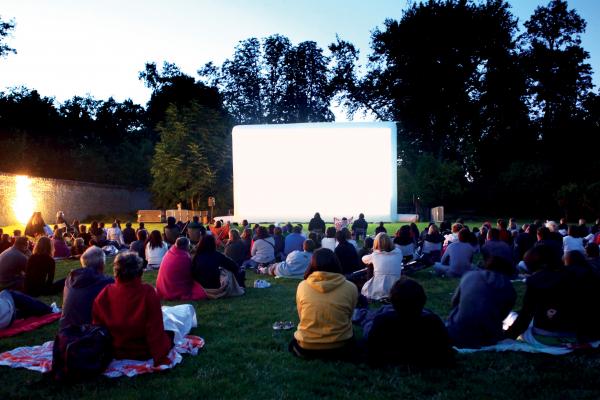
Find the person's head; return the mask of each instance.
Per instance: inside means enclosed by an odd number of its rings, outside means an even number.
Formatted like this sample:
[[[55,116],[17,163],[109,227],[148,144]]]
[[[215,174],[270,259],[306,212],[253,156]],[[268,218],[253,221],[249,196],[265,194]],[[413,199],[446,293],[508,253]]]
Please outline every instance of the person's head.
[[[140,222],[139,225],[139,229],[141,230],[145,229],[145,224],[144,222]]]
[[[240,234],[238,230],[236,229],[231,229],[229,232],[229,242],[235,242],[239,240],[240,240]]]
[[[222,227],[222,223],[219,219],[218,221],[216,221],[215,226],[216,228],[220,228]]]
[[[149,243],[151,248],[162,247],[163,242],[161,233],[157,230],[153,230],[150,234],[148,241]]]
[[[458,233],[458,238],[460,242],[469,242],[470,236],[471,234],[469,230],[465,228],[462,228]]]
[[[430,235],[439,234],[439,229],[436,224],[432,224],[429,226],[428,233]]]
[[[315,219],[321,219],[320,213],[318,212],[316,212],[314,216]]]
[[[346,231],[349,231],[345,228],[342,228],[342,229],[336,232],[336,238],[337,242],[342,243],[346,243],[347,241],[347,235]]]
[[[374,245],[374,239],[371,237],[366,237],[364,241],[363,248],[367,249],[368,250],[372,250],[372,249]]]
[[[586,266],[587,262],[584,255],[579,251],[570,251],[565,253],[563,258],[564,260],[564,265],[567,266]]]
[[[176,218],[172,216],[169,216],[167,219],[167,226],[171,227],[175,226],[176,222]]]
[[[396,231],[395,236],[396,237],[400,239],[411,241],[411,229],[409,225],[403,225]]]
[[[302,230],[302,225],[295,225],[292,230],[293,233],[297,234],[301,234]]]
[[[216,244],[214,236],[210,235],[206,235],[201,238],[201,239],[197,247],[197,252],[200,253],[208,253],[215,252],[216,250]]]
[[[585,226],[586,224],[586,219],[582,218],[580,218],[578,222],[580,224],[578,225],[582,225]]]
[[[303,250],[306,252],[312,252],[314,251],[316,246],[314,241],[310,239],[308,239],[303,242]]]
[[[359,214],[359,219],[364,219],[364,214],[362,213]]]
[[[328,227],[326,230],[326,237],[329,238],[335,238],[336,236],[336,231],[335,227]]]
[[[274,228],[273,233],[274,236],[282,236],[283,232],[281,227],[278,226]]]
[[[10,235],[5,233],[3,235],[2,233],[1,239],[2,237],[2,242],[9,243],[10,243]]]
[[[192,217],[192,221],[195,223],[199,223],[199,216],[195,215]]]
[[[85,225],[80,225],[80,233],[86,233],[87,231],[87,229]]]
[[[506,220],[502,219],[498,219],[497,222],[497,228],[501,230],[506,230],[508,226]]]
[[[126,228],[130,228],[132,227],[132,223],[129,221],[125,224],[126,226]]]
[[[427,299],[423,288],[417,281],[404,277],[402,277],[394,283],[389,293],[391,302],[396,313],[402,316],[412,318],[416,318],[420,316]]]
[[[581,237],[580,232],[580,227],[576,225],[570,225],[568,228],[568,235],[572,237],[577,238]]]
[[[260,239],[265,239],[269,237],[269,233],[266,227],[262,226],[261,225],[258,229],[257,234],[257,238]]]
[[[244,219],[242,222],[242,227],[245,227],[249,225],[249,224],[248,220]]]
[[[514,274],[515,270],[513,266],[509,261],[502,257],[495,256],[491,256],[485,263],[485,269],[492,271],[501,273],[505,275],[511,276]]]
[[[189,251],[190,246],[190,242],[188,238],[186,237],[180,237],[176,239],[175,245],[178,249],[182,250]]]
[[[13,230],[13,237],[20,237],[22,233],[21,230],[17,229],[15,230]]]
[[[0,228],[0,237],[3,236],[4,233],[2,228]]]
[[[528,270],[532,273],[542,269],[559,267],[562,265],[562,261],[559,256],[558,257],[552,247],[545,245],[540,246],[536,246],[532,248],[525,253],[523,258]]]
[[[112,225],[112,228],[117,228],[118,225],[115,221]]]
[[[379,227],[383,228],[384,226],[384,222],[380,222],[379,225]]]
[[[13,246],[15,248],[23,253],[25,253],[28,251],[28,247],[29,243],[27,238],[22,236],[18,236],[17,238],[16,236]]]
[[[538,241],[545,240],[547,240],[548,239],[550,234],[550,230],[546,227],[545,226],[537,229],[537,237]]]
[[[106,258],[104,251],[100,248],[96,246],[92,246],[87,249],[83,253],[80,258],[80,262],[83,268],[89,268],[98,272],[102,273],[104,270]]]
[[[566,225],[567,223],[567,219],[565,217],[561,217],[559,221],[561,225]]]
[[[127,252],[120,253],[115,257],[114,264],[114,275],[116,279],[122,282],[128,282],[142,276],[143,270],[143,261],[136,252],[126,251]]]
[[[33,254],[42,255],[52,256],[52,241],[48,238],[49,237],[43,236],[38,239],[38,240],[33,250]]]
[[[105,227],[105,223],[104,222],[100,222],[99,225],[100,228],[104,228]]]
[[[453,224],[451,229],[452,233],[457,233],[463,228],[462,224],[456,223],[454,224]]]
[[[274,224],[270,224],[268,227],[269,234],[272,235],[274,234],[275,226]]]
[[[241,237],[244,240],[251,240],[252,238],[252,230],[249,228],[247,228],[243,230]]]
[[[393,250],[394,249],[394,245],[390,237],[385,233],[381,232],[382,233],[377,234],[374,240],[373,247],[374,250],[384,251],[389,252]]]
[[[147,240],[148,234],[146,230],[144,229],[140,229],[142,230],[138,230],[136,234],[137,240],[145,242]]]
[[[600,256],[599,252],[599,248],[598,244],[594,243],[588,243],[585,249],[587,257],[592,258],[596,258]]]
[[[547,221],[546,223],[546,227],[548,228],[550,232],[557,232],[558,230],[558,226],[555,221]]]
[[[464,219],[461,217],[460,217],[456,219],[455,223],[462,225],[464,224]]]
[[[500,239],[500,230],[496,228],[493,228],[489,230],[487,236],[487,240],[494,241],[499,241]]]
[[[74,246],[79,249],[83,248],[85,247],[85,243],[83,238],[79,237],[75,239]]]
[[[514,217],[510,217],[509,220],[509,226],[511,226],[512,228],[513,225],[516,226],[516,219]]]
[[[337,257],[334,252],[329,249],[325,248],[321,248],[314,251],[309,266],[306,271],[304,275],[304,279],[306,279],[314,272],[320,271],[324,272],[337,273],[342,273],[341,265]]]

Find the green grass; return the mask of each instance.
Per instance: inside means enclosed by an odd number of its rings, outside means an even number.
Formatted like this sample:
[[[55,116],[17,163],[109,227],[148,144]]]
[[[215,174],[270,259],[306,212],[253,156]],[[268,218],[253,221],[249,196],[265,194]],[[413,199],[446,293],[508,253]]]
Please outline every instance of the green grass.
[[[596,355],[572,355],[559,357],[518,353],[483,353],[459,356],[455,368],[443,370],[421,370],[405,367],[374,370],[364,365],[357,366],[343,363],[298,360],[286,351],[292,332],[276,332],[270,327],[276,320],[298,320],[294,300],[295,291],[298,281],[270,279],[274,286],[267,289],[249,288],[243,297],[213,301],[194,302],[200,326],[191,332],[205,338],[207,347],[197,356],[184,356],[183,363],[172,370],[131,378],[110,379],[101,377],[93,381],[62,388],[41,374],[21,369],[0,368],[0,399],[55,398],[59,399],[76,398],[120,399],[141,398],[147,399],[192,398],[204,399],[221,398],[291,399],[336,398],[354,399],[391,398],[415,399],[419,398],[452,399],[470,398],[595,399],[600,398],[600,358]],[[428,271],[422,271],[414,277],[425,287],[428,297],[427,307],[444,317],[448,314],[450,298],[458,280],[436,278]],[[56,322],[36,331],[0,341],[0,352],[19,346],[39,344],[54,337],[57,327]],[[58,277],[65,276],[70,269],[79,267],[76,261],[58,262]],[[154,283],[157,275],[153,272],[144,274],[145,282]],[[43,297],[45,302],[60,301],[60,297]],[[524,286],[519,282],[516,286],[521,299]],[[250,273],[248,278],[250,282],[257,277]]]

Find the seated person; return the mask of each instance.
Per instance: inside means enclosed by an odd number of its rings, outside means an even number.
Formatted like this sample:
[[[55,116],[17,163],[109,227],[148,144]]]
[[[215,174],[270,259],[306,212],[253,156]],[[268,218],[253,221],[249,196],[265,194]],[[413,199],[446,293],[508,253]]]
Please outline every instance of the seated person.
[[[511,247],[504,241],[500,240],[500,230],[493,228],[488,231],[487,240],[481,248],[481,252],[484,260],[485,261],[494,256],[502,257],[507,261],[512,264],[513,260],[513,253]]]
[[[566,253],[572,251],[578,251],[585,255],[585,250],[582,236],[581,236],[579,227],[575,225],[571,225],[568,229],[568,235],[562,238],[563,242],[563,251],[566,255]]]
[[[588,263],[596,274],[596,275],[600,276],[600,259],[599,248],[598,244],[594,243],[588,243],[586,247],[586,254]]]
[[[277,260],[284,260],[285,258],[284,249],[285,251],[285,239],[283,235],[283,232],[281,227],[275,227],[273,231],[273,235],[272,236],[274,240],[275,244],[275,256]]]
[[[65,329],[71,326],[80,326],[86,324],[90,324],[92,320],[92,307],[95,299],[100,292],[109,284],[114,283],[114,278],[104,275],[105,259],[105,253],[98,247],[92,246],[85,251],[80,257],[80,261],[82,268],[71,270],[65,281],[63,293],[63,306],[61,318],[59,324],[59,329]]]
[[[216,221],[215,225],[210,227],[210,230],[215,239],[217,246],[223,246],[225,241],[228,237],[229,231],[229,225],[225,225],[224,227],[222,221],[218,220],[220,221]]]
[[[526,253],[524,261],[531,274],[526,281],[526,289],[521,310],[516,319],[506,332],[506,336],[510,338],[516,338],[525,331],[533,319],[533,334],[539,341],[551,345],[563,340],[575,342],[577,326],[576,316],[577,312],[576,298],[578,297],[575,276],[563,266],[561,261],[550,246],[540,246],[533,248]]]
[[[251,268],[256,268],[260,264],[268,264],[274,262],[275,258],[275,243],[273,238],[269,236],[267,228],[263,226],[258,228],[256,237],[253,242],[250,253],[251,257],[250,259],[245,261],[242,266],[244,268],[250,267]]]
[[[364,239],[365,236],[368,229],[368,222],[366,221],[363,213],[360,213],[358,219],[353,222],[351,227],[352,233],[353,238],[356,240]]]
[[[358,299],[358,291],[354,284],[346,280],[342,273],[341,267],[337,258],[331,250],[322,248],[315,251],[312,256],[310,265],[304,274],[305,279],[298,285],[296,296],[296,303],[300,322],[288,349],[298,357],[310,359],[315,358],[345,360],[355,359],[355,343],[351,319],[353,311]]]
[[[335,251],[335,248],[337,243],[336,238],[336,234],[337,232],[335,227],[330,227],[326,229],[326,233],[324,238],[322,239],[321,243],[321,247],[330,249],[331,251]]]
[[[336,233],[337,245],[335,248],[334,252],[338,259],[344,275],[348,275],[360,269],[362,265],[358,257],[358,254],[354,245],[350,243],[347,239],[350,234],[347,228],[343,228]]]
[[[362,295],[369,299],[376,300],[380,300],[387,297],[394,283],[401,277],[403,255],[400,249],[395,247],[390,237],[384,233],[379,233],[375,238],[372,253],[362,257],[362,263],[368,265],[373,265],[373,276],[364,285],[361,290]]]
[[[132,224],[131,222],[127,222],[125,227],[122,231],[123,244],[127,246],[129,246],[132,242],[136,240],[136,233],[134,229],[132,228]]]
[[[393,241],[395,246],[400,249],[404,257],[405,262],[412,260],[414,257],[416,248],[415,243],[411,234],[411,229],[409,225],[402,225],[396,233]]]
[[[34,248],[33,253],[27,261],[25,279],[25,293],[31,296],[50,295],[62,292],[65,280],[63,279],[54,282],[55,270],[55,261],[52,257],[52,240],[45,236],[41,236],[38,240]]]
[[[70,249],[71,257],[77,257],[81,256],[86,249],[87,247],[83,238],[79,237],[74,240],[73,244]]]
[[[363,262],[362,259],[365,255],[371,254],[373,251],[374,239],[371,237],[366,237],[364,241],[363,247],[359,250],[357,254],[358,254],[359,260],[361,260],[362,268],[363,269],[368,267],[368,265]]]
[[[184,237],[179,237],[163,258],[158,273],[156,284],[157,293],[160,298],[166,300],[195,300],[206,299],[207,297],[201,285],[195,281],[192,275],[192,262],[189,250],[190,248],[190,242],[188,238]]]
[[[391,289],[389,295],[392,304],[383,306],[375,312],[370,312],[362,322],[364,341],[366,345],[367,362],[374,366],[379,366],[399,364],[409,364],[421,366],[446,366],[453,361],[454,352],[449,341],[448,333],[441,319],[434,313],[424,308],[426,301],[426,295],[421,285],[415,281],[403,277],[396,282]]]
[[[387,233],[387,230],[384,225],[384,222],[380,222],[378,226],[376,227],[375,231],[375,235],[379,234],[380,233]]]
[[[473,269],[472,261],[474,253],[474,247],[468,242],[470,237],[470,233],[465,227],[458,232],[458,241],[450,243],[443,255],[440,262],[434,264],[434,271],[439,275],[445,275],[453,277],[461,277],[464,273]]]
[[[233,260],[216,250],[216,244],[214,236],[207,235],[203,237],[198,245],[197,250],[192,262],[192,274],[194,279],[205,289],[220,289],[222,284],[220,268],[230,272],[241,287],[244,287],[245,273]]]
[[[422,252],[426,261],[427,265],[431,265],[437,262],[441,259],[441,253],[444,237],[440,234],[439,229],[436,224],[430,224],[423,238]]]
[[[23,290],[24,288],[25,272],[28,258],[26,254],[29,252],[29,243],[27,237],[17,237],[11,247],[0,254],[0,290],[5,289]]]
[[[247,251],[246,244],[243,242],[237,229],[231,229],[229,233],[229,239],[224,249],[224,254],[228,257],[232,259],[240,267],[246,259]]]
[[[12,290],[2,290],[0,293],[0,329],[8,328],[14,320],[26,318],[34,316],[40,316],[52,313],[53,311],[51,307],[41,302],[18,291]]]
[[[145,256],[147,261],[147,265],[148,269],[155,270],[159,269],[160,265],[165,254],[167,253],[169,246],[167,242],[163,241],[161,234],[158,230],[153,230],[150,234],[149,238],[145,246]]]
[[[300,250],[301,252],[303,244],[306,239],[302,233],[302,225],[295,225],[292,230],[292,233],[285,237],[284,254],[286,257],[293,251]]]
[[[199,221],[199,216],[195,215],[192,219],[192,222],[189,223],[187,227],[187,234],[190,241],[194,246],[199,242],[201,238],[206,232],[205,228]]]
[[[516,293],[510,280],[513,270],[512,263],[500,256],[491,256],[486,260],[485,269],[468,272],[463,277],[452,299],[452,309],[448,318],[447,327],[453,345],[465,348],[476,348],[495,344],[504,338],[503,329],[503,322],[510,312],[516,301]]]
[[[271,275],[281,277],[297,277],[302,278],[308,267],[313,253],[315,249],[315,243],[310,239],[306,239],[303,244],[303,251],[294,251],[287,256],[285,261],[273,264],[263,269],[265,270],[259,271]]]
[[[181,231],[179,227],[176,223],[176,219],[172,216],[167,218],[167,225],[163,229],[164,237],[169,246],[174,244],[177,238],[181,235]]]
[[[119,228],[117,223],[116,222],[112,224],[112,226],[107,231],[107,240],[111,242],[115,247],[120,248],[124,243],[123,235],[121,229]]]
[[[62,234],[57,234],[53,236],[52,241],[53,254],[51,255],[55,258],[65,258],[70,257],[70,250]]]
[[[137,240],[131,243],[129,247],[130,251],[136,252],[140,258],[144,259],[144,266],[146,266],[147,262],[145,254],[145,250],[147,237],[147,232],[144,228],[136,232]]]
[[[168,355],[173,344],[172,339],[164,329],[160,300],[155,290],[152,286],[141,281],[143,270],[143,263],[136,253],[128,251],[117,255],[114,261],[114,273],[116,282],[105,287],[95,299],[92,310],[92,323],[106,327],[112,336],[112,347],[114,358],[121,359],[147,360],[153,358],[155,366],[169,363]]]
[[[12,246],[12,245],[9,234],[4,234],[4,232],[1,236],[0,241],[0,253],[4,252],[6,250]]]

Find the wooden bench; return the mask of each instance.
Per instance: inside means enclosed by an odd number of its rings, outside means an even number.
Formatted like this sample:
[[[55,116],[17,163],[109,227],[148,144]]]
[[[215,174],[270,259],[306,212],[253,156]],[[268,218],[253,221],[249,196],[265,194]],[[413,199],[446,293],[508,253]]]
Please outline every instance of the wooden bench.
[[[161,223],[165,222],[165,218],[164,214],[162,210],[138,210],[137,215],[137,221],[147,223],[145,222],[152,223]]]

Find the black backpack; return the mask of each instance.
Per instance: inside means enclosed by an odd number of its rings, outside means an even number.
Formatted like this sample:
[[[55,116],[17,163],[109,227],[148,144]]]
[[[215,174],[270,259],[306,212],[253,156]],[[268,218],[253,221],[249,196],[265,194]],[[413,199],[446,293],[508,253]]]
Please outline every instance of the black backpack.
[[[94,325],[84,325],[82,326],[72,326],[62,330],[56,336],[53,347],[52,373],[55,379],[61,381],[79,381],[89,379],[99,375],[105,371],[112,359],[111,336],[107,329],[103,327]]]

